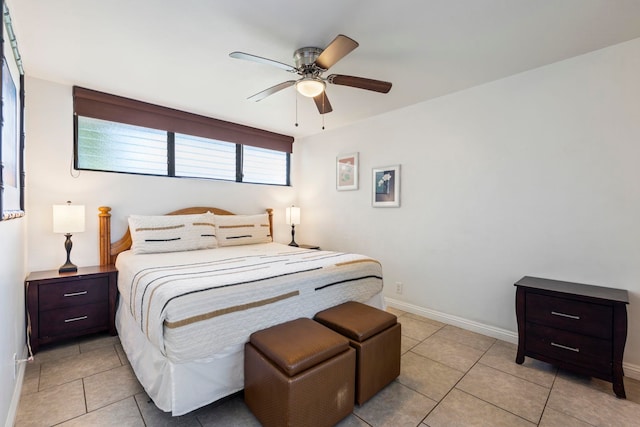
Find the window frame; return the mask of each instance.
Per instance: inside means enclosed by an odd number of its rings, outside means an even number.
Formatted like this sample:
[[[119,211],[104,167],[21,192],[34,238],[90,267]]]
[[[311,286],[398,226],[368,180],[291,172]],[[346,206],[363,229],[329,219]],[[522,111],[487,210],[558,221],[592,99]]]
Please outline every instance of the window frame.
[[[73,86],[74,168],[78,170],[87,170],[138,175],[199,179],[210,179],[231,182],[243,182],[243,145],[278,151],[286,153],[286,184],[278,184],[249,182],[253,184],[291,186],[290,169],[293,137],[199,115],[92,90]],[[85,168],[79,168],[79,129],[78,116],[137,126],[164,131],[167,136],[167,169],[165,175],[120,171],[110,171]],[[236,171],[235,181],[221,178],[193,177],[175,176],[175,133],[190,135],[230,143],[236,145],[235,167]]]

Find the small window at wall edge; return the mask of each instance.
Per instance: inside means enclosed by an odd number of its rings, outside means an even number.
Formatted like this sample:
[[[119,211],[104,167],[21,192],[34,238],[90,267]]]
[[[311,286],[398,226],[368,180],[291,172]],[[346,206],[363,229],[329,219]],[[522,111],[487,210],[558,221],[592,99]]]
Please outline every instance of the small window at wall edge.
[[[73,87],[74,109],[74,161],[76,169],[176,177],[188,177],[232,180],[234,175],[229,169],[235,169],[235,181],[276,185],[290,185],[290,156],[293,141],[292,137],[159,106],[77,87]],[[207,163],[195,162],[194,156],[211,159],[211,172]],[[223,147],[236,145],[235,158],[229,154],[233,151]],[[191,140],[191,147],[185,150],[184,140]],[[194,150],[203,150],[198,155]]]

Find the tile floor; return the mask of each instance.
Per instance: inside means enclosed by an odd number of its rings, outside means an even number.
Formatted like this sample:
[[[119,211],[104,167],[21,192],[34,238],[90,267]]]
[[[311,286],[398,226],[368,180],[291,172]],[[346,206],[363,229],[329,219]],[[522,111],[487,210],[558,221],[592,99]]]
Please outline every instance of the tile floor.
[[[628,400],[616,399],[609,383],[560,371],[547,364],[527,358],[523,365],[514,364],[516,347],[508,343],[398,310],[388,309],[398,316],[402,326],[402,365],[400,377],[341,422],[339,426],[431,426],[636,426],[640,425],[640,381],[624,379]],[[176,418],[158,410],[145,393],[132,372],[117,337],[96,336],[42,350],[27,368],[15,426],[260,426],[244,404],[240,394]]]

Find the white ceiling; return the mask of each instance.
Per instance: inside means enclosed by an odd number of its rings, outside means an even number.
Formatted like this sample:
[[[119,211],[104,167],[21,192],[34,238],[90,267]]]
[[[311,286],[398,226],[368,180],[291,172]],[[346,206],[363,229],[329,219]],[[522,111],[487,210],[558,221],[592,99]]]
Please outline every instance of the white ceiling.
[[[329,129],[618,43],[640,37],[640,0],[323,0],[315,2],[277,0],[7,0],[27,76],[73,85],[77,85],[298,137],[321,132],[322,120],[312,100],[298,96],[298,127],[293,126],[296,120],[296,91],[291,87],[256,103],[245,98],[294,76],[278,68],[228,57],[229,52],[242,51],[293,65],[292,53],[298,48],[308,46],[325,47],[340,32],[358,41],[361,45],[327,72],[358,76],[393,82],[389,95],[329,84],[327,91],[334,112],[325,115],[325,128]]]

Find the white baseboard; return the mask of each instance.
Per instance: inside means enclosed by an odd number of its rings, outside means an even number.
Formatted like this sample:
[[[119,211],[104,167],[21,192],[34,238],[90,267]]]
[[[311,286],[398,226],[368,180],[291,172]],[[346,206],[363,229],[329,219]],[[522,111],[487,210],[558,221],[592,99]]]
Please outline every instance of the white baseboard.
[[[518,336],[516,331],[511,331],[473,321],[460,317],[428,309],[405,302],[386,297],[384,298],[388,306],[401,310],[462,328],[498,339],[516,344],[518,341]],[[627,363],[623,363],[624,374],[628,377],[640,381],[640,366]]]
[[[11,402],[5,423],[5,427],[13,427],[14,425],[18,407],[21,395],[22,388],[26,367],[26,363],[20,363],[18,370],[15,384]],[[21,359],[26,359],[28,354],[28,350],[25,344],[21,353],[18,357]]]
[[[623,365],[624,375],[630,378],[640,381],[640,366],[623,362]]]
[[[396,308],[401,310],[445,323],[488,336],[505,341],[517,344],[517,332],[507,330],[473,321],[460,317],[417,306],[403,301],[395,300],[391,298],[385,297],[387,304],[391,307]]]

